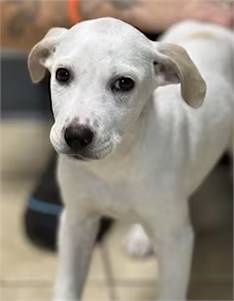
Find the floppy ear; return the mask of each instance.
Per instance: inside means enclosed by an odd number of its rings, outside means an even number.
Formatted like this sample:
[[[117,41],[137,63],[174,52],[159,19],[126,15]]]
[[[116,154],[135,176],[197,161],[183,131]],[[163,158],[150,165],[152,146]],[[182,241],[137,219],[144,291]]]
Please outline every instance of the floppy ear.
[[[206,94],[206,84],[204,80],[193,62],[184,48],[173,44],[166,43],[154,42],[154,49],[156,49],[154,64],[155,73],[158,77],[158,85],[164,85],[177,83],[181,83],[181,94],[186,103],[195,108],[199,107],[202,104]]]
[[[34,83],[37,83],[42,80],[46,73],[46,68],[50,70],[50,64],[53,53],[55,50],[56,46],[61,39],[64,34],[67,30],[68,29],[56,27],[58,28],[54,28],[50,29],[43,39],[33,47],[28,57],[28,66],[31,78]]]

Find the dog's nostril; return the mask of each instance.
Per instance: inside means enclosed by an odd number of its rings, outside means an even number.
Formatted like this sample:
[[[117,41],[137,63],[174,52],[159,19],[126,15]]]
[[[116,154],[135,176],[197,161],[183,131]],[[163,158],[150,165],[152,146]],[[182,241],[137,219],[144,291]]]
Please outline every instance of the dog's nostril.
[[[94,134],[90,128],[83,126],[71,126],[66,129],[64,134],[64,138],[66,142],[71,148],[72,150],[77,151],[78,151],[84,148],[93,142]]]

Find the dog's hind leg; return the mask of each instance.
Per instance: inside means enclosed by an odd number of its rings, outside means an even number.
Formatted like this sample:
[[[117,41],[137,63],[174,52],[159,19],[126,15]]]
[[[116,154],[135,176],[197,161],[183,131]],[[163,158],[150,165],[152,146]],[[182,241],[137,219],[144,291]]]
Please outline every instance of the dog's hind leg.
[[[67,209],[63,212],[60,223],[59,238],[59,260],[57,280],[56,280],[54,296],[54,301],[80,301],[88,270],[93,247],[98,228],[99,217],[87,215],[88,214],[81,211],[77,214]]]
[[[146,257],[153,254],[153,246],[151,241],[149,237],[145,231],[142,225],[138,224],[134,224],[131,228],[127,235],[124,239],[123,244],[124,249],[129,256],[136,257]]]

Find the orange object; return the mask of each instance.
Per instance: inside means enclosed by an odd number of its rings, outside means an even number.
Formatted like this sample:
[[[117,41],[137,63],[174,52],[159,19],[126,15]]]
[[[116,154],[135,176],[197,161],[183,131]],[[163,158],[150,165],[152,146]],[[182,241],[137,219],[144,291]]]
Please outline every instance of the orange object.
[[[79,8],[79,0],[68,0],[68,16],[70,24],[73,25],[79,22],[80,22],[81,18],[80,19]]]

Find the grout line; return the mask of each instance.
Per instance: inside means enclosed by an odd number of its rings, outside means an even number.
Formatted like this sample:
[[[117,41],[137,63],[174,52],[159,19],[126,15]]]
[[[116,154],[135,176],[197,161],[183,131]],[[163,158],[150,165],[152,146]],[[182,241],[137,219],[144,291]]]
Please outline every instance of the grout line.
[[[106,260],[106,255],[105,250],[102,254],[103,263],[104,267],[107,277],[107,285],[111,286],[112,288],[117,286],[120,287],[129,286],[148,287],[154,286],[158,279],[131,279],[129,278],[125,279],[113,278],[113,272],[111,266],[109,269],[109,264]],[[28,278],[22,279],[15,279],[11,278],[6,279],[0,278],[0,286],[10,287],[17,286],[48,286],[52,286],[53,282],[52,280],[41,279],[31,279],[33,278],[27,279]],[[213,277],[208,279],[204,277],[204,278],[198,277],[200,278],[192,278],[191,284],[207,283],[210,284],[226,284],[228,285],[233,283],[232,278],[228,277]],[[103,280],[97,279],[90,279],[90,284],[97,286],[104,285]]]
[[[42,280],[20,279],[0,279],[0,287],[4,287],[8,288],[13,287],[23,288],[32,287],[41,287],[48,288],[53,287],[53,281],[51,280]],[[98,280],[91,279],[93,280],[89,280],[90,285],[95,287],[106,286],[106,285],[103,280]]]

